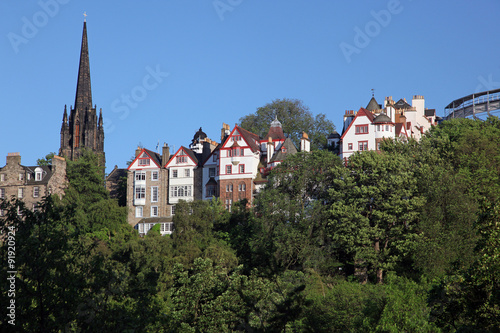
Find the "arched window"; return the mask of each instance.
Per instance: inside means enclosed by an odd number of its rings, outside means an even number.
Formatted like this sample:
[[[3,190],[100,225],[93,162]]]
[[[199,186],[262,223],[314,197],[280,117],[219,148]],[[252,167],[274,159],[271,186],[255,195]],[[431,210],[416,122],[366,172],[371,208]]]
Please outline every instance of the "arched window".
[[[78,120],[76,123],[74,136],[75,144],[75,148],[77,148],[79,147],[80,139],[80,125]]]

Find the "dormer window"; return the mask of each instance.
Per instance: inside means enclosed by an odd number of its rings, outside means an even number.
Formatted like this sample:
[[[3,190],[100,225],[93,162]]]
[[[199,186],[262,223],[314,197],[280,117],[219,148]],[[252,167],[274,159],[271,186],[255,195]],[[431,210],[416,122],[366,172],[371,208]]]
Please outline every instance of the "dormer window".
[[[35,181],[41,181],[42,179],[42,168],[38,167],[35,170]]]
[[[139,159],[138,163],[140,167],[141,166],[149,166],[150,164],[150,159],[148,158],[146,159]]]
[[[185,155],[179,155],[181,156],[177,156],[176,159],[176,163],[187,163],[187,156]]]

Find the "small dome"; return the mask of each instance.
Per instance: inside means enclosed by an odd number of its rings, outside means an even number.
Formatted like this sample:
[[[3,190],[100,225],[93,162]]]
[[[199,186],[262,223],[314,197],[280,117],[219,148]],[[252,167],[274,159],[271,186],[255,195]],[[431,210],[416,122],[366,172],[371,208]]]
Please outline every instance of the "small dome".
[[[202,140],[206,138],[207,138],[207,137],[206,133],[203,132],[201,126],[198,131],[195,134],[192,141],[194,142],[197,141]]]
[[[277,119],[277,115],[276,115],[274,120],[271,123],[271,127],[282,127],[282,126],[281,122]]]
[[[373,121],[373,123],[391,123],[392,121],[388,116],[382,113],[376,117],[375,118]]]

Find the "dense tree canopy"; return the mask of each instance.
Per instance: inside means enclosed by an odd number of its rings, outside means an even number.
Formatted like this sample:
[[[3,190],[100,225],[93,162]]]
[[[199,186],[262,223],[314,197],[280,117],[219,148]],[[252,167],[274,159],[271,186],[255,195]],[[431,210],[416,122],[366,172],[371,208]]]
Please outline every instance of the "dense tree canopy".
[[[236,203],[230,213],[217,201],[180,202],[176,209],[173,235],[162,237],[154,228],[142,238],[126,222],[126,212],[104,189],[101,169],[94,154],[86,152],[79,161],[68,163],[69,186],[62,200],[57,197],[44,197],[37,211],[28,210],[21,201],[8,198],[0,200],[2,241],[0,251],[2,258],[0,302],[3,310],[12,303],[7,263],[15,263],[15,327],[6,315],[0,318],[1,330],[11,332],[496,332],[500,326],[500,121],[494,117],[485,121],[453,119],[435,127],[418,142],[385,141],[380,152],[356,153],[345,163],[326,149],[294,154],[270,172],[267,185],[257,196],[253,208],[245,202]]]
[[[289,135],[296,147],[300,147],[300,139],[302,136],[302,132],[306,132],[311,140],[311,149],[325,148],[328,135],[333,132],[335,128],[332,122],[326,118],[326,115],[321,113],[314,116],[308,106],[304,105],[301,100],[284,98],[286,99],[277,99],[257,109],[255,113],[240,118],[240,124],[243,128],[263,137],[268,133],[271,122],[276,118],[281,122],[285,135]]]

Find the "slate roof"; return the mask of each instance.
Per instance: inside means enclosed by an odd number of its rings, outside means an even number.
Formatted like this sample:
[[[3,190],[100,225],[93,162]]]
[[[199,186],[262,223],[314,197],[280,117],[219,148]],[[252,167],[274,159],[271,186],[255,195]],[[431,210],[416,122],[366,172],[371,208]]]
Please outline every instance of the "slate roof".
[[[36,185],[38,184],[43,185],[47,185],[53,173],[52,170],[52,165],[48,166],[22,166],[25,170],[25,171],[31,175],[29,180],[26,180],[26,185]],[[42,180],[38,181],[35,180],[35,169],[37,168],[41,168],[42,170]]]
[[[381,105],[378,103],[374,97],[372,97],[369,102],[366,108],[366,110],[372,111],[381,109]]]
[[[297,150],[295,146],[290,138],[286,138],[281,148],[277,150],[272,158],[271,157],[270,163],[279,162],[277,161],[282,161],[289,155],[296,154]],[[282,152],[282,147],[286,148],[286,152]]]
[[[257,135],[242,128],[238,126],[235,127],[247,143],[252,150],[252,152],[255,152],[261,150],[256,142],[260,141],[261,138]]]
[[[435,116],[436,112],[435,109],[426,109],[424,112],[424,113],[426,117],[430,117]]]
[[[157,163],[160,167],[161,165],[161,155],[153,151],[149,150],[145,148],[142,149],[155,161],[156,165]]]
[[[374,118],[373,123],[392,123],[392,121],[386,114],[382,113],[380,114]]]
[[[411,108],[411,104],[410,106],[404,99],[399,99],[394,105],[395,109],[407,109]]]

